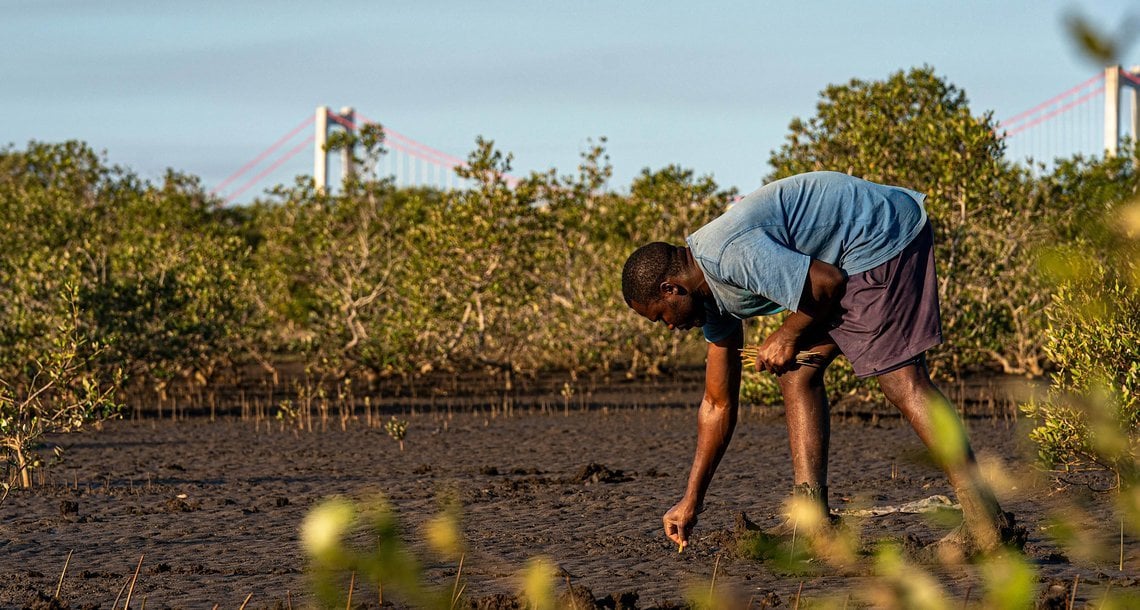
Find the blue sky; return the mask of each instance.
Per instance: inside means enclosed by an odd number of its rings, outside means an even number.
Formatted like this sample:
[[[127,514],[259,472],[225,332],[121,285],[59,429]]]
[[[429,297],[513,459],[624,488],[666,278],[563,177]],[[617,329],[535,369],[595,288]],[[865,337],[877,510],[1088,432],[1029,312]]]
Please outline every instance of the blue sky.
[[[999,119],[1016,114],[1086,79],[1098,70],[1075,52],[1062,27],[1065,14],[1077,10],[1108,29],[1140,10],[1135,2],[950,1],[646,2],[406,2],[170,1],[8,0],[0,24],[0,144],[81,139],[146,178],[160,177],[166,166],[200,176],[208,187],[216,185],[308,116],[317,105],[351,106],[410,137],[462,158],[481,134],[515,156],[515,175],[552,167],[571,172],[590,139],[606,135],[615,176],[611,186],[621,191],[641,169],[676,163],[746,192],[759,186],[792,118],[812,116],[819,92],[830,83],[883,78],[897,70],[927,64],[967,93],[976,114],[992,109]],[[272,174],[266,182],[291,182],[294,174],[312,172],[308,151]],[[1140,64],[1140,44],[1126,58]]]

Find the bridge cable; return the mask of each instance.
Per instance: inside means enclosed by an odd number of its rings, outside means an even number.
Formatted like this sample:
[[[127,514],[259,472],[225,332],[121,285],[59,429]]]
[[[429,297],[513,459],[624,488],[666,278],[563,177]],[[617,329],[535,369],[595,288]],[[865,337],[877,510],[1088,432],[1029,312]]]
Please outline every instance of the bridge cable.
[[[306,140],[287,152],[275,162],[241,186],[227,198],[227,202],[230,203],[244,192],[283,164],[306,148],[316,140],[315,135],[310,135]]]
[[[315,121],[315,115],[310,115],[305,120],[258,155],[216,186],[209,192],[216,195],[232,182],[261,162],[279,147],[299,133],[302,130]]]

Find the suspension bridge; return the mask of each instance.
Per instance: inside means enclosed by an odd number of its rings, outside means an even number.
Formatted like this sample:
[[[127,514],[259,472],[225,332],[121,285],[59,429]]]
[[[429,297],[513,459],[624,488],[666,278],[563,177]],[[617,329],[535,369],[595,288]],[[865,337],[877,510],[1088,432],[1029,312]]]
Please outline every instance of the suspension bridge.
[[[1029,164],[1032,168],[1048,167],[1054,159],[1080,154],[1086,156],[1116,155],[1123,137],[1136,139],[1140,129],[1140,66],[1128,70],[1113,66],[1024,111],[1002,120],[997,124],[996,133],[1005,140],[1007,158],[1015,162]],[[327,146],[330,129],[341,129],[355,134],[362,126],[377,123],[352,108],[342,108],[338,113],[322,106],[213,188],[211,192],[230,203],[275,174],[286,163],[307,150],[312,150],[314,160],[313,179],[318,190],[328,188],[330,160]],[[383,125],[385,152],[372,170],[379,176],[393,178],[396,185],[402,187],[428,187],[445,190],[465,185],[454,170],[466,164],[464,160],[420,142],[387,125]],[[351,151],[341,150],[339,157],[341,180],[355,171]],[[518,179],[504,175],[508,184],[513,185]],[[1128,129],[1124,129],[1120,119],[1127,116]]]

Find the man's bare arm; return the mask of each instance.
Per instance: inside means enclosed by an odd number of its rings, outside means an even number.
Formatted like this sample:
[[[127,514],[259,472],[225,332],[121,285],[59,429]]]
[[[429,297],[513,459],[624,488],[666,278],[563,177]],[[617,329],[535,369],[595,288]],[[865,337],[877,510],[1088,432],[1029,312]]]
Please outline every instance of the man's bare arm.
[[[737,419],[741,371],[740,362],[740,349],[743,345],[743,332],[738,332],[721,342],[708,344],[705,386],[705,392],[698,414],[697,446],[684,497],[663,518],[666,536],[680,545],[686,544],[715,471],[731,439]]]
[[[785,372],[794,362],[798,350],[797,343],[806,330],[814,325],[823,324],[831,317],[843,294],[847,280],[847,275],[841,268],[812,258],[801,296],[798,310],[787,316],[781,326],[769,336],[761,346],[757,359],[757,368],[779,374]]]

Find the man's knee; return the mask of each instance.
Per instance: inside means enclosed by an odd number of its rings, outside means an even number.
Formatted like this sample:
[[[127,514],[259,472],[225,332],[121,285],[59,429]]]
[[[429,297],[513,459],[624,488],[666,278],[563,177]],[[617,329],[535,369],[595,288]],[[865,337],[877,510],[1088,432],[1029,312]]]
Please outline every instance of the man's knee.
[[[933,384],[924,365],[919,362],[910,362],[900,367],[877,376],[877,380],[882,390],[889,400],[894,396],[901,397],[927,393],[933,388]]]
[[[782,394],[786,398],[790,395],[813,391],[815,389],[823,386],[824,367],[817,368],[805,366],[801,366],[777,376],[777,382]]]

